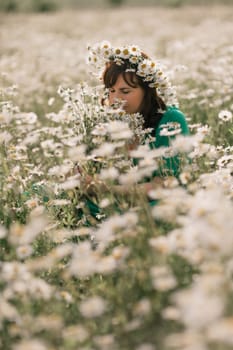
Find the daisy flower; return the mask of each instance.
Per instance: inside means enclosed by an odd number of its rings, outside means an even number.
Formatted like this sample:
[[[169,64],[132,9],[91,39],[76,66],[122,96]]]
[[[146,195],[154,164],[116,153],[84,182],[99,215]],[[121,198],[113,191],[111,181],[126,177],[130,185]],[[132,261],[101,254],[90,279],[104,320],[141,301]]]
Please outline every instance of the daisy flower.
[[[227,110],[221,110],[218,115],[218,117],[221,121],[225,122],[232,121],[232,112]]]

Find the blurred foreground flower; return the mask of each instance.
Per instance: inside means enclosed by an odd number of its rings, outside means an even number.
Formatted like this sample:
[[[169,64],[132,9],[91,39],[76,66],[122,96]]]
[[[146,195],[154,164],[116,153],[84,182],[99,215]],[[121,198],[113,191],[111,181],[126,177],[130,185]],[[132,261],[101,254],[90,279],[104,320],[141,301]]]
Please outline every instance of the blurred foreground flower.
[[[98,296],[94,296],[81,302],[80,307],[80,311],[84,317],[88,318],[97,317],[101,316],[105,311],[106,307],[106,303],[103,298],[102,298]]]

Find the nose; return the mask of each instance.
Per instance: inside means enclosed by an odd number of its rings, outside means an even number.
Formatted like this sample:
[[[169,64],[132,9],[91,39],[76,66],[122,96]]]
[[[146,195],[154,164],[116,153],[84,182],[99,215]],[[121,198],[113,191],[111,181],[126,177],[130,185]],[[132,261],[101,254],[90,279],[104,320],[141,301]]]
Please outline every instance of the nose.
[[[109,97],[110,104],[113,104],[118,102],[122,100],[120,97],[120,94],[117,92],[112,92]]]
[[[111,103],[124,102],[125,100],[124,96],[122,96],[122,92],[118,91],[114,91],[116,92],[112,92],[109,97],[109,99]]]
[[[124,109],[125,109],[125,107],[126,101],[121,97],[116,96],[111,102],[111,104],[114,108],[114,105],[117,109],[118,107]]]
[[[110,96],[111,100],[116,100],[120,99],[120,95],[119,92],[115,91],[116,92],[111,92]]]

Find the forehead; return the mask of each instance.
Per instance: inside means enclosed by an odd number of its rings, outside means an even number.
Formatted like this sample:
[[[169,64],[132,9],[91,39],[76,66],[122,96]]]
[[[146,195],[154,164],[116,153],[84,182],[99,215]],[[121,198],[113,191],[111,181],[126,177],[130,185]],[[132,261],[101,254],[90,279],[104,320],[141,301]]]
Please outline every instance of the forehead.
[[[125,87],[129,88],[131,87],[124,78],[122,74],[120,74],[117,78],[117,79],[114,85],[112,86],[117,87],[121,88],[119,87]]]
[[[116,78],[116,80],[111,87],[120,88],[135,88],[139,87],[138,80],[135,74],[130,73],[126,72],[119,74]]]

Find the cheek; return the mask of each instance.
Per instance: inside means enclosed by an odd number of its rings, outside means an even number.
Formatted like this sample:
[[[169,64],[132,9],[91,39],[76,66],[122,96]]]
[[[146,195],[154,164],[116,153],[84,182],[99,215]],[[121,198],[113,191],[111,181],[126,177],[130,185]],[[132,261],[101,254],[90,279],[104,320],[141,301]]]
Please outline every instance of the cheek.
[[[113,94],[109,94],[108,100],[110,105],[114,103],[116,98],[117,97]]]
[[[142,102],[145,96],[145,92],[144,91],[140,91],[139,98],[141,102]]]
[[[143,94],[139,92],[133,96],[131,100],[134,104],[135,105],[140,106],[142,103],[144,98],[144,94]]]
[[[144,93],[140,93],[138,97],[139,106],[141,106],[143,102],[145,95]]]

